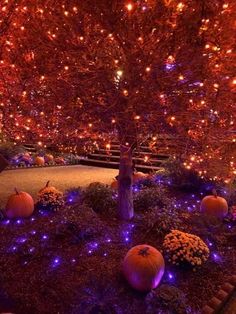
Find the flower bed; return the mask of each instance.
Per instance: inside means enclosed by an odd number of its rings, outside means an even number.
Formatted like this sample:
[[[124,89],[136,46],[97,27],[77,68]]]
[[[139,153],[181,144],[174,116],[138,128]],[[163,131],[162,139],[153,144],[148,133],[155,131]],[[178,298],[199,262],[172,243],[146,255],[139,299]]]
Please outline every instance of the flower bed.
[[[94,185],[84,192],[80,189],[72,190],[67,193],[66,204],[56,212],[39,209],[30,219],[2,220],[0,231],[1,240],[0,269],[2,288],[5,293],[5,302],[0,311],[11,311],[19,313],[122,313],[138,314],[149,313],[200,313],[202,308],[217,291],[219,286],[227,280],[232,274],[232,266],[235,259],[236,243],[235,239],[236,227],[234,222],[223,221],[213,225],[211,221],[205,220],[199,211],[201,195],[189,194],[182,194],[175,198],[170,197],[170,190],[163,190],[161,197],[161,202],[155,201],[155,207],[143,211],[139,201],[139,209],[133,221],[125,223],[116,219],[114,204],[116,200],[116,194],[99,185]],[[160,285],[155,290],[145,293],[137,292],[130,287],[124,278],[121,271],[121,264],[125,255],[132,246],[145,243],[152,246],[161,251],[165,259],[165,272]],[[201,238],[209,248],[209,258],[205,246],[200,245],[200,250],[206,250],[206,254],[202,263],[193,269],[192,265],[173,265],[172,260],[168,261],[168,253],[163,244],[165,238],[171,230],[176,228],[182,232],[195,235]],[[99,193],[104,200],[97,209],[97,198]],[[150,193],[153,195],[153,187]],[[194,254],[200,253],[194,250]],[[96,207],[92,209],[87,206]]]

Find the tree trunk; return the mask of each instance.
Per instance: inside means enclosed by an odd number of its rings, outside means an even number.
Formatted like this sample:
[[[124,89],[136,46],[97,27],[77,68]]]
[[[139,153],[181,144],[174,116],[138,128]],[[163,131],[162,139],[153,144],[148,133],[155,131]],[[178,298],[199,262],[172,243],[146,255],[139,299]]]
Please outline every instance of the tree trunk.
[[[133,148],[122,145],[120,147],[120,164],[119,168],[118,187],[118,211],[119,217],[123,220],[129,220],[133,217],[134,213],[133,204],[132,181],[133,180],[132,157],[132,149]]]

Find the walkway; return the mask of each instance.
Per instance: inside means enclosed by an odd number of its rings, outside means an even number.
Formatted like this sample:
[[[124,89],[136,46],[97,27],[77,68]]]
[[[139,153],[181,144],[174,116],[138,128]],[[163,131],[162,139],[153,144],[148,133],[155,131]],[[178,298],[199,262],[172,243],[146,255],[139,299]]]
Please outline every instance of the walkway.
[[[52,185],[63,191],[67,189],[72,187],[85,186],[93,182],[101,182],[105,183],[110,184],[112,180],[117,174],[118,170],[112,169],[99,168],[95,167],[87,166],[75,165],[77,166],[71,166],[40,168],[27,169],[11,170],[3,171],[0,175],[0,207],[4,206],[8,197],[13,191],[15,187],[22,191],[28,192],[35,198],[38,192],[45,184],[49,179]]]

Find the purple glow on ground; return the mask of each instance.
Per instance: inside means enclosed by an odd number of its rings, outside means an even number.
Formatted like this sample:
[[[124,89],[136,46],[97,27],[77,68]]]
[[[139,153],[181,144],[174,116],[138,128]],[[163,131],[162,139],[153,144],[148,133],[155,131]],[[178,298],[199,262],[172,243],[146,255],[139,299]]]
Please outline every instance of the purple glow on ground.
[[[27,240],[27,238],[23,237],[16,239],[16,242],[19,243],[25,243]]]
[[[218,254],[214,252],[213,254],[212,252],[212,257],[215,262],[221,262],[222,260],[219,254]]]

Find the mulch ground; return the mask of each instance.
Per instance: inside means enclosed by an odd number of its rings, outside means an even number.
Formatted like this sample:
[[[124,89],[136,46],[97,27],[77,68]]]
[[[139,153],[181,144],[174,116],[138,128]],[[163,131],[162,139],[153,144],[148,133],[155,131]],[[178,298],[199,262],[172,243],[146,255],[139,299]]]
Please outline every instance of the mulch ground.
[[[166,269],[160,286],[154,291],[144,294],[132,290],[122,276],[121,263],[126,253],[132,246],[146,243],[162,250],[163,235],[156,238],[155,234],[143,232],[140,220],[135,219],[128,223],[121,222],[112,217],[102,216],[97,214],[85,206],[75,205],[67,207],[56,213],[47,213],[38,211],[29,219],[12,221],[4,220],[0,223],[0,280],[1,284],[0,295],[0,312],[11,311],[15,313],[48,314],[60,313],[77,314],[112,314],[177,313],[200,313],[202,308],[214,294],[223,282],[232,274],[236,255],[236,229],[235,225],[224,224],[207,231],[198,221],[199,215],[197,211],[199,200],[188,195],[186,199],[182,197],[177,202],[183,222],[183,230],[190,231],[202,237],[206,243],[211,243],[210,249],[211,253],[209,260],[195,272],[189,268],[177,268],[171,265],[166,260]],[[168,290],[171,286],[177,288],[168,294],[163,293],[163,287]],[[190,211],[190,205],[194,210]]]

